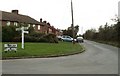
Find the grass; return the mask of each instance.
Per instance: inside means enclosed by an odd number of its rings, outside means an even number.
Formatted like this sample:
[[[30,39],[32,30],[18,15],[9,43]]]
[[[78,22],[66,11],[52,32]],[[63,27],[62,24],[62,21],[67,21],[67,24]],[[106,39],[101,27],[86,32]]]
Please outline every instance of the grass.
[[[25,49],[23,49],[25,50],[21,49],[21,43],[17,43],[18,45],[18,49],[16,53],[14,51],[10,51],[6,53],[5,53],[3,49],[2,51],[2,58],[5,59],[3,58],[16,57],[30,57],[34,56],[38,57],[36,56],[40,57],[55,56],[65,54],[69,54],[77,52],[81,52],[82,50],[82,46],[80,46],[77,42],[74,46],[72,43],[68,42],[59,42],[58,44],[52,43],[25,43]],[[3,45],[5,44],[4,42]]]
[[[119,47],[120,49],[120,46],[118,42],[110,41],[102,41],[94,40],[97,42],[110,45],[117,47]]]
[[[2,42],[0,42],[0,60],[2,57]]]

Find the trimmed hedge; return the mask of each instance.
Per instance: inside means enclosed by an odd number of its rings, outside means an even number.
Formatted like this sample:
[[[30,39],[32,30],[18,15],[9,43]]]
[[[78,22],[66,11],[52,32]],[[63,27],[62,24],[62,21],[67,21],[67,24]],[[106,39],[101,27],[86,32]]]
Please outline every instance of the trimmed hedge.
[[[25,35],[25,41],[28,42],[43,42],[54,43],[58,43],[58,39],[57,39],[56,35],[52,34],[48,34],[48,35],[41,36],[39,37],[27,35]]]
[[[58,43],[58,39],[57,39],[56,35],[52,34],[47,34],[49,35],[40,36],[42,37],[37,37],[29,35],[25,35],[25,42],[39,42],[52,43]],[[21,37],[15,37],[13,40],[13,42],[21,42]]]
[[[29,34],[25,34],[25,42],[40,42],[53,43],[58,43],[58,39],[57,39],[56,35],[52,34],[46,34],[48,35],[45,34],[36,32],[32,30]],[[21,32],[16,31],[15,28],[17,27],[13,26],[3,26],[2,29],[2,42],[21,42],[22,38],[21,40]]]

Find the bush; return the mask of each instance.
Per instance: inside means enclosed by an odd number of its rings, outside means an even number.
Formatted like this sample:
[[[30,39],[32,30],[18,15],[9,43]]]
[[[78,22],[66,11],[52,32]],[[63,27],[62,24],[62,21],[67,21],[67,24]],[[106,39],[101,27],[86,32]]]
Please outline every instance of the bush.
[[[25,35],[25,42],[36,42],[37,41],[34,37],[27,35]]]
[[[57,39],[56,35],[52,34],[49,34],[43,37],[44,38],[48,41],[46,42],[53,43],[58,43],[58,39]]]
[[[53,43],[58,43],[58,38],[57,40],[56,35],[52,34],[47,34],[49,35],[43,35],[45,36],[42,35],[38,37],[37,35],[37,37],[34,35],[35,36],[31,35],[33,36],[29,35],[25,35],[25,41],[28,42],[40,42]]]
[[[34,32],[30,34],[30,36],[35,37],[39,37],[40,38],[46,34],[35,32]]]
[[[52,34],[48,34],[46,35],[42,33],[32,32],[30,34],[26,34],[25,37],[25,42],[43,42],[54,43],[58,43],[58,39],[57,39],[56,35]],[[18,32],[14,29],[17,27],[13,26],[3,26],[2,29],[2,41],[5,42],[21,42],[22,38],[21,40],[21,32]]]
[[[21,42],[22,41],[21,37],[14,37],[12,41],[15,42]]]
[[[15,26],[2,26],[2,41],[5,42],[9,42],[13,41],[14,37],[18,36],[20,33],[15,30]]]

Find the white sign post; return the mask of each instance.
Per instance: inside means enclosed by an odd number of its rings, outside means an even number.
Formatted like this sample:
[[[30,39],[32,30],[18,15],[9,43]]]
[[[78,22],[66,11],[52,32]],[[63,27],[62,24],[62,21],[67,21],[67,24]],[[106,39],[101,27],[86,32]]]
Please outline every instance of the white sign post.
[[[20,28],[16,28],[16,31],[20,31],[21,29],[22,35],[22,44],[21,48],[24,49],[24,33],[30,33],[27,31],[23,31],[28,29],[28,27],[23,27],[23,26]]]

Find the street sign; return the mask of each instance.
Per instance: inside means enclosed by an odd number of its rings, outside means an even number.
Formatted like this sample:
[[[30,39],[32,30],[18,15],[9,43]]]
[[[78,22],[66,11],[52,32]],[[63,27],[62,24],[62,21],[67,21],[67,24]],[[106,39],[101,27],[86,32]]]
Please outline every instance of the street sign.
[[[22,27],[20,28],[16,28],[16,31],[22,31],[22,44],[21,48],[24,49],[24,33],[30,33],[27,31],[23,31],[28,29],[28,27]]]
[[[23,29],[26,30],[30,28],[28,27],[22,27],[20,28],[16,28],[16,31],[19,31]]]
[[[5,52],[10,51],[15,51],[16,53],[17,49],[17,44],[4,44],[4,50]]]
[[[21,30],[21,28],[16,28],[16,32],[17,31]]]
[[[27,31],[25,31],[23,32],[28,34],[30,32]]]

